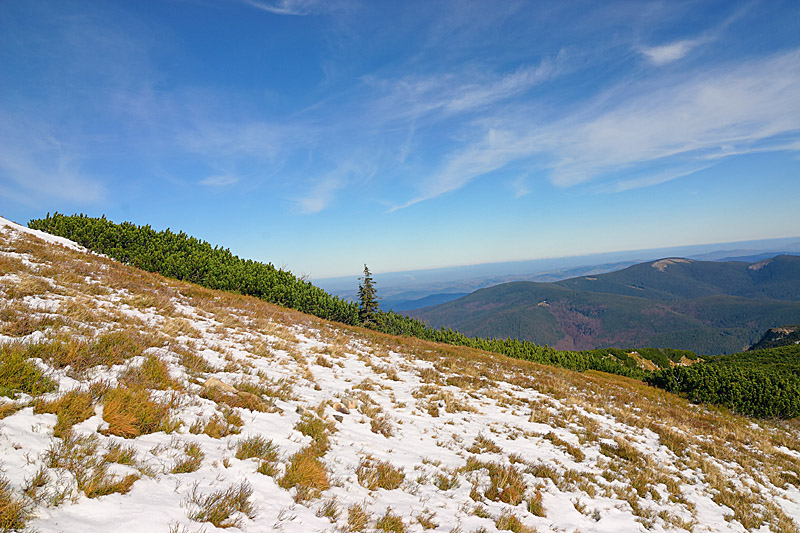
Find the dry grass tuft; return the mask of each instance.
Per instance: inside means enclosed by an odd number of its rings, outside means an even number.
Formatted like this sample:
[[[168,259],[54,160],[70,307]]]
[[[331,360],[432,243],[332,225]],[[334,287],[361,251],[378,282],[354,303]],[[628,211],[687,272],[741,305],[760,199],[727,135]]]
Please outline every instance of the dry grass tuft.
[[[318,497],[320,492],[328,489],[330,485],[326,469],[320,460],[316,448],[312,445],[297,452],[291,458],[285,474],[277,483],[284,489],[296,488],[296,493],[295,497],[296,501],[304,501]]]
[[[295,425],[295,429],[299,431],[304,435],[311,437],[313,442],[312,446],[318,456],[324,455],[330,447],[329,438],[329,433],[335,431],[335,423],[324,420],[318,416],[308,411],[303,413],[300,421]]]
[[[438,523],[434,519],[436,515],[433,511],[427,509],[415,516],[416,521],[422,526],[423,530],[437,529]]]
[[[466,471],[486,470],[489,476],[490,485],[482,495],[484,497],[492,501],[498,501],[510,504],[516,506],[523,500],[526,488],[526,485],[521,473],[512,466],[506,466],[496,463],[481,461],[474,457],[470,457],[467,461],[467,465],[462,469]],[[479,492],[475,495],[481,496]]]
[[[238,407],[255,411],[266,412],[274,412],[275,408],[272,404],[266,402],[254,393],[241,390],[237,393],[228,393],[216,387],[204,387],[199,396],[213,401],[219,405],[226,405],[232,408]],[[239,388],[243,386],[251,390],[260,390],[257,386],[245,383],[240,383],[235,387]]]
[[[199,522],[208,522],[218,528],[237,527],[242,525],[243,515],[250,519],[256,518],[255,508],[250,499],[253,491],[247,480],[234,485],[224,490],[215,491],[207,495],[201,495],[196,484],[185,503],[196,508],[187,514],[191,520]]]
[[[94,415],[93,398],[89,392],[81,391],[76,389],[66,393],[56,400],[48,401],[37,400],[34,404],[34,413],[51,413],[57,415],[57,422],[55,426],[53,435],[56,437],[64,437],[71,429],[74,424],[82,422]]]
[[[197,443],[186,443],[184,446],[184,454],[178,458],[175,464],[171,470],[171,473],[179,474],[182,473],[189,473],[197,471],[200,467],[205,456],[205,454]]]
[[[240,433],[241,427],[245,424],[240,416],[231,408],[223,406],[221,413],[216,413],[208,420],[201,419],[192,424],[189,430],[191,434],[205,434],[213,438],[222,438],[231,435]]]
[[[71,337],[64,338],[32,346],[30,352],[31,356],[40,357],[56,368],[69,368],[69,373],[72,377],[81,378],[88,369],[101,365],[110,366],[124,363],[128,359],[142,354],[144,349],[153,346],[152,340],[139,331],[132,329],[127,329],[101,334],[87,342]]]
[[[405,474],[401,469],[396,468],[387,461],[378,461],[370,457],[365,457],[361,461],[356,471],[359,484],[370,490],[374,490],[381,488],[388,490],[397,489],[401,485],[405,478]]]
[[[132,438],[141,435],[161,431],[170,432],[176,429],[176,424],[170,418],[170,407],[166,404],[152,400],[148,391],[140,389],[131,389],[122,387],[107,390],[103,397],[104,408],[103,413],[103,419],[109,424],[105,433],[120,436],[126,438]]]
[[[179,385],[170,375],[169,368],[165,362],[159,358],[151,354],[146,357],[141,365],[127,369],[120,377],[120,381],[124,383],[130,388],[153,389],[161,390],[172,389],[180,389]]]
[[[358,504],[352,504],[348,509],[347,531],[352,532],[360,532],[365,530],[369,522],[369,514],[365,503]]]
[[[524,525],[514,513],[506,509],[495,522],[495,524],[498,530],[502,530],[511,531],[515,533],[535,533],[535,530]]]
[[[258,472],[273,477],[277,474],[277,470],[276,465],[279,458],[278,447],[272,441],[260,436],[253,436],[243,440],[238,443],[235,455],[236,458],[242,460],[250,458],[257,458],[259,462]]]
[[[468,452],[476,454],[489,453],[501,453],[504,451],[499,446],[490,439],[482,434],[480,433],[473,443],[471,447],[467,449]]]
[[[24,531],[26,522],[31,518],[31,506],[23,499],[16,497],[11,489],[9,481],[3,477],[0,477],[0,531],[6,532],[17,531]]]
[[[398,533],[405,533],[406,529],[401,516],[393,513],[391,507],[386,509],[385,514],[378,519],[375,528],[385,532]]]
[[[330,522],[334,523],[339,517],[341,513],[338,504],[338,500],[335,495],[327,500],[323,502],[323,503],[316,513],[316,516],[320,517],[324,517],[328,518]]]
[[[125,494],[131,489],[135,481],[139,479],[138,474],[131,474],[121,478],[108,474],[108,461],[97,453],[98,449],[98,440],[95,435],[81,436],[68,432],[60,442],[52,444],[46,454],[46,467],[51,468],[64,468],[70,471],[75,478],[79,489],[89,498],[93,498],[114,493]]]

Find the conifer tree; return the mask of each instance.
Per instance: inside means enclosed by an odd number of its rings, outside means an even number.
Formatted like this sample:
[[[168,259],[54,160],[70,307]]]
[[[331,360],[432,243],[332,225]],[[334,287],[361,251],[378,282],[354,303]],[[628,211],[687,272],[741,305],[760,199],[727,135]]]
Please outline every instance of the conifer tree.
[[[377,293],[371,273],[365,263],[363,277],[359,277],[359,319],[363,325],[370,325],[374,324],[375,315],[378,311]]]

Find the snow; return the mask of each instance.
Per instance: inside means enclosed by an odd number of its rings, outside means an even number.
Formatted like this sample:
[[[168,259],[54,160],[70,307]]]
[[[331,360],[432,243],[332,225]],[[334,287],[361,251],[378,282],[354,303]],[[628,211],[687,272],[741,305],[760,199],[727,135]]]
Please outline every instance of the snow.
[[[11,232],[22,233],[34,236],[48,243],[57,245],[77,251],[87,252],[87,249],[68,239],[50,234],[39,230],[31,229],[8,220],[0,216],[0,229],[5,232]]]
[[[176,283],[172,288],[172,312],[155,307],[139,308],[129,303],[136,290],[115,288],[100,296],[88,291],[83,294],[61,286],[59,299],[91,298],[96,311],[115,311],[145,334],[156,337],[169,321],[183,320],[190,327],[161,346],[153,346],[121,365],[99,367],[78,378],[67,369],[47,368],[50,376],[59,383],[58,391],[44,396],[49,401],[72,389],[87,390],[90,380],[116,384],[123,372],[142,364],[146,356],[155,356],[168,365],[170,375],[181,383],[182,391],[153,391],[153,398],[176,398],[173,416],[185,422],[176,432],[146,434],[130,439],[104,434],[103,406],[97,403],[94,416],[72,427],[75,435],[96,437],[100,456],[113,445],[133,446],[139,467],[111,463],[109,473],[120,479],[133,472],[140,476],[130,491],[91,498],[78,491],[73,472],[49,467],[48,497],[36,502],[31,528],[44,533],[67,531],[94,533],[110,531],[224,531],[210,523],[191,520],[191,494],[207,495],[246,481],[252,489],[255,517],[239,516],[239,525],[225,531],[345,531],[349,506],[363,504],[371,517],[370,528],[389,509],[403,517],[407,532],[424,531],[416,517],[425,512],[433,513],[437,532],[497,531],[497,519],[511,512],[527,526],[542,531],[613,532],[682,531],[682,527],[659,516],[661,512],[696,524],[695,531],[745,531],[728,507],[718,504],[701,466],[676,456],[646,424],[634,424],[601,407],[575,400],[584,394],[578,385],[558,396],[546,385],[548,374],[522,385],[502,365],[440,360],[436,354],[312,319],[298,323],[276,311],[265,317],[259,314],[258,304],[242,298],[223,310],[233,321],[223,320],[216,310],[225,301],[194,300]],[[39,469],[47,466],[47,452],[63,440],[53,436],[56,415],[35,413],[30,404],[0,421],[0,463],[3,475],[19,495]],[[240,433],[221,438],[189,432],[192,424],[221,412],[217,403],[201,396],[202,383],[212,375],[227,384],[289,382],[293,397],[272,399],[274,413],[233,408],[245,422]],[[292,455],[312,442],[296,428],[303,412],[312,412],[324,402],[323,419],[334,424],[329,450],[321,457],[332,485],[316,499],[295,502],[296,489],[285,490],[278,483]],[[630,472],[615,473],[609,466],[624,468],[625,463],[602,454],[601,445],[616,447],[619,438],[648,460],[647,466],[677,482],[681,498],[670,498],[666,483],[656,484],[651,492],[635,499],[639,512],[621,494],[631,488]],[[491,480],[487,469],[464,470],[469,458],[519,469],[529,497],[539,491],[546,516],[529,513],[525,501],[516,505],[473,496],[490,488]],[[237,443],[255,435],[271,439],[281,452],[275,478],[257,472],[258,460],[235,458]],[[406,477],[399,488],[370,490],[359,483],[357,469],[367,456],[401,469]],[[794,485],[783,487],[761,486],[773,504],[800,525],[800,493]],[[32,234],[50,243],[81,251],[78,245],[0,219],[1,230],[13,248],[13,233]],[[195,472],[173,473],[172,468],[190,443],[199,446],[205,456]],[[751,486],[757,481],[739,465],[709,458],[736,485]],[[181,354],[187,351],[203,359],[217,370],[195,376],[181,365]],[[56,294],[31,296],[24,303],[45,313],[58,313]],[[47,329],[22,337],[0,337],[0,343],[40,343],[57,334]],[[460,386],[446,382],[475,366],[480,385]],[[334,522],[317,514],[334,497],[341,513]],[[115,324],[71,324],[74,334],[106,330]],[[393,432],[387,436],[372,430],[372,419],[385,415]],[[349,397],[361,404],[342,415],[331,406]],[[500,450],[470,449],[480,435],[493,442]],[[800,451],[783,446],[775,449],[789,460],[800,460]],[[455,486],[444,489],[436,485],[436,478],[457,478]],[[535,473],[537,468],[549,469],[560,481]],[[581,461],[560,440],[584,452]],[[96,283],[104,279],[106,269],[98,267]],[[436,375],[432,383],[423,379],[428,372]]]

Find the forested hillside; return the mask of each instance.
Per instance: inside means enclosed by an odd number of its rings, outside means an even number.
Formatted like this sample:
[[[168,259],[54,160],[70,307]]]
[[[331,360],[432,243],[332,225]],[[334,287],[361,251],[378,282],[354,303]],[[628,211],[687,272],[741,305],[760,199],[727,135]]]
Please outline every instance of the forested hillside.
[[[649,383],[669,391],[682,394],[695,402],[723,405],[743,414],[772,418],[792,418],[800,415],[800,344],[775,348],[765,349],[724,356],[718,356],[690,366],[678,366],[658,371],[646,379]]]
[[[758,343],[751,346],[749,350],[755,350],[785,346],[797,345],[800,344],[800,325],[795,325],[791,326],[785,326],[772,328],[765,333]]]
[[[755,263],[694,261],[683,259],[668,259],[636,265],[620,271],[594,276],[587,276],[551,283],[516,282],[483,289],[459,300],[409,313],[434,327],[452,327],[466,334],[503,338],[512,337],[550,345],[560,349],[592,349],[602,347],[656,347],[686,349],[699,353],[722,354],[739,352],[756,342],[764,331],[778,324],[797,323],[800,318],[800,257],[785,255]]]

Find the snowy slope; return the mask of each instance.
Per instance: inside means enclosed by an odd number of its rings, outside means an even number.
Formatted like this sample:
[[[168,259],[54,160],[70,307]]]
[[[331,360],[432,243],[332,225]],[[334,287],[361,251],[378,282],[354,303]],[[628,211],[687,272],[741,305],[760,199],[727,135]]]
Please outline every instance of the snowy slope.
[[[84,251],[76,244],[0,220],[0,338],[6,359],[24,351],[57,387],[35,398],[22,392],[0,401],[0,462],[7,485],[6,500],[29,508],[27,527],[43,532],[172,531],[389,531],[492,532],[497,530],[608,532],[647,531],[796,531],[800,524],[800,433],[797,422],[760,422],[702,408],[628,379],[596,373],[579,374],[481,353],[340,326],[252,299],[208,290],[138,271]],[[150,401],[168,415],[149,429],[137,425],[136,410]],[[87,412],[69,428],[66,403],[55,403],[69,393],[90,403]],[[136,390],[146,390],[136,404],[122,409],[114,401]],[[269,442],[272,446],[247,459],[244,445]]]

